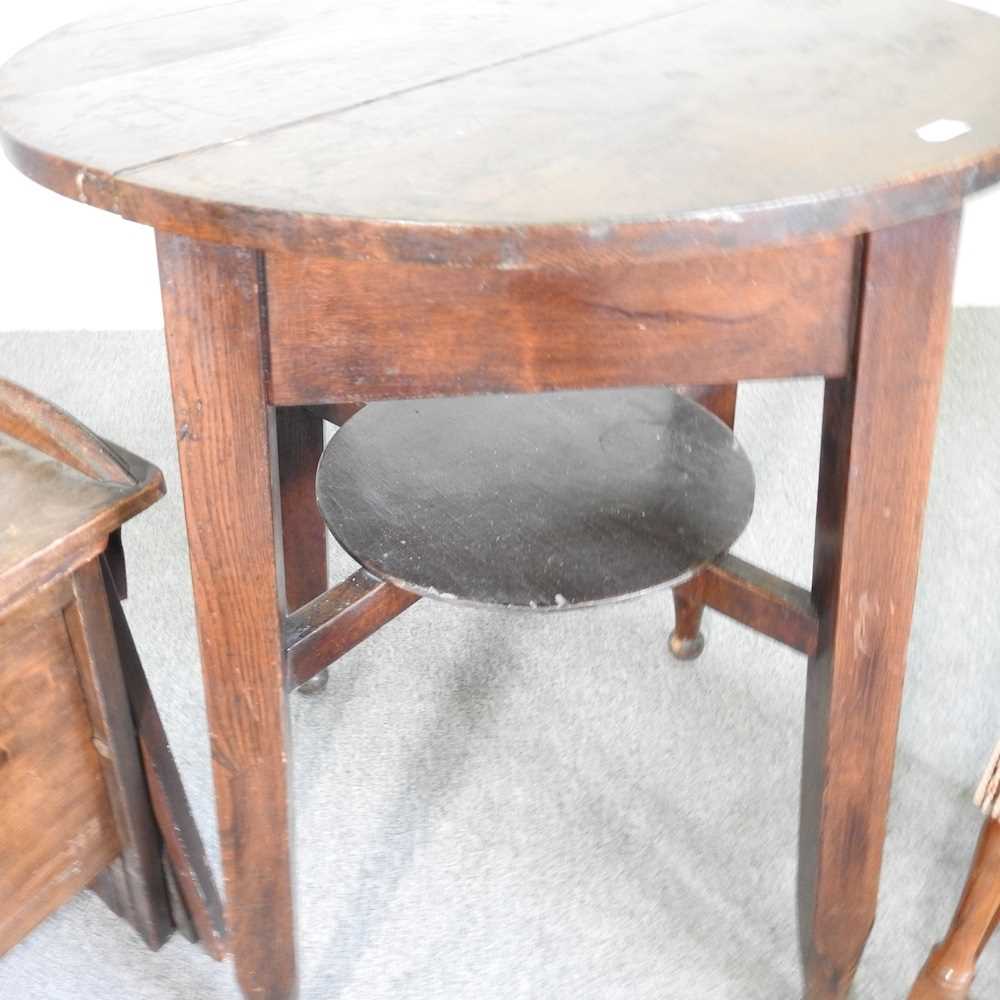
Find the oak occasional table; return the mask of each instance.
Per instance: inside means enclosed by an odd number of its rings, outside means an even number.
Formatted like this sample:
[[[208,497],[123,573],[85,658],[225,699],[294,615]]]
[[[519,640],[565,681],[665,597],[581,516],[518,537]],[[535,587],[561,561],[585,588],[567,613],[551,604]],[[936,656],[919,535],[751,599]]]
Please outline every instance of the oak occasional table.
[[[826,378],[812,593],[727,556],[677,591],[677,647],[696,641],[702,607],[710,605],[809,654],[801,807],[799,914],[807,998],[844,998],[873,922],[962,199],[1000,178],[1000,20],[948,0],[861,0],[795,5],[763,0],[583,0],[336,4],[328,0],[188,2],[189,10],[101,17],[55,32],[11,60],[0,77],[0,116],[7,155],[32,179],[66,196],[155,227],[214,763],[232,955],[247,996],[284,999],[297,992],[288,807],[288,693],[417,598],[363,572],[327,591],[322,522],[313,497],[323,415],[342,419],[355,402],[437,396],[681,384],[729,420],[740,380],[818,376]]]

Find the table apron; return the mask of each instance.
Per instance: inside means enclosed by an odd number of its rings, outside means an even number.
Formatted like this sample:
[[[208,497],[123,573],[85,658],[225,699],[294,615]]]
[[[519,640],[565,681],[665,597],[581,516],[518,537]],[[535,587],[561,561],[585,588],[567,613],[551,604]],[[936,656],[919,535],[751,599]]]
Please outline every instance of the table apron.
[[[718,384],[758,378],[846,375],[850,367],[861,241],[851,238],[636,266],[611,266],[563,273],[385,264],[276,253],[266,254],[269,400],[274,406],[429,396],[684,383]]]

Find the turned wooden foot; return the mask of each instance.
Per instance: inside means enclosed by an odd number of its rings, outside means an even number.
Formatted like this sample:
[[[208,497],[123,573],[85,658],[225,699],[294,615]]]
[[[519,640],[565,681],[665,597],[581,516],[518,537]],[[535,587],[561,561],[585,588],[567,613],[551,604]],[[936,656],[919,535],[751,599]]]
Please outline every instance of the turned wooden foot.
[[[909,996],[909,1000],[951,1000],[968,997],[975,975],[977,959],[1000,921],[1000,820],[988,819],[984,826],[965,887],[946,939],[933,949]]]
[[[704,649],[705,639],[700,627],[704,610],[704,580],[700,574],[687,583],[680,586],[673,591],[675,615],[675,626],[669,637],[669,649],[674,658],[681,661],[690,661],[699,657]]]

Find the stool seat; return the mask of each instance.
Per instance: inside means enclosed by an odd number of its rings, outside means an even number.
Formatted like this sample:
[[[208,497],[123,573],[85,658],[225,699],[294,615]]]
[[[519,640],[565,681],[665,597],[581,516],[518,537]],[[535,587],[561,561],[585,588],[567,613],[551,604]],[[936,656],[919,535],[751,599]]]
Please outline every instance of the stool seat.
[[[737,540],[753,512],[754,482],[752,467],[729,427],[701,406],[670,390],[659,388],[370,403],[340,429],[325,450],[317,475],[317,500],[330,531],[348,553],[373,574],[420,595],[468,603],[545,610],[565,609],[626,598],[657,587],[677,585]]]

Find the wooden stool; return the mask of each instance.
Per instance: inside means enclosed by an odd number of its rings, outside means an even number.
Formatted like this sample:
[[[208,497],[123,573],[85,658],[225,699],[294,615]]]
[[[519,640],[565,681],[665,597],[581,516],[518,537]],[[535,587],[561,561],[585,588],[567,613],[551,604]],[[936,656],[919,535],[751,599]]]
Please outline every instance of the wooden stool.
[[[161,472],[142,459],[91,434],[65,413],[0,378],[0,778],[0,956],[81,888],[91,886],[117,914],[132,924],[150,948],[160,948],[176,927],[218,959],[225,952],[221,903],[120,603],[126,588],[120,529],[122,523],[155,502],[164,493]]]
[[[962,896],[945,940],[933,949],[912,990],[909,1000],[965,1000],[973,983],[978,958],[1000,923],[1000,745],[998,745],[977,792],[976,801],[987,815]]]

